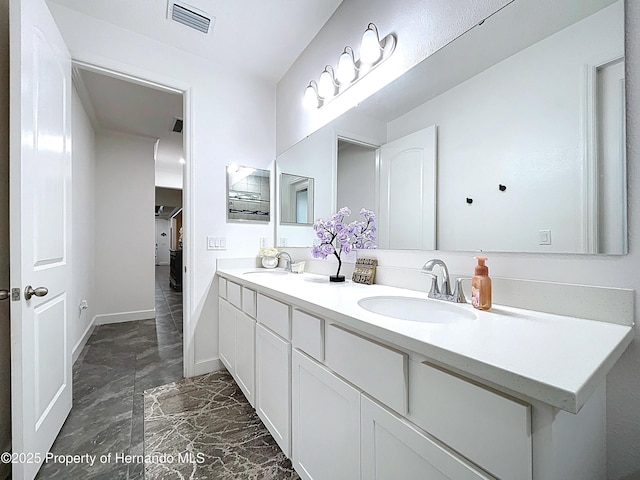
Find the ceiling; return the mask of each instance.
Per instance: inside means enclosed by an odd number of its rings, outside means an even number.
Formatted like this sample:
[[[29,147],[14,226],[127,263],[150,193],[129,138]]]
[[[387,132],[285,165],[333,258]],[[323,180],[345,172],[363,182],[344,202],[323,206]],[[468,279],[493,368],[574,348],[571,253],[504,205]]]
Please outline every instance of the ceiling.
[[[215,18],[208,35],[167,19],[168,0],[49,0],[49,1],[83,13],[217,63],[240,69],[274,82],[279,81],[297,58],[316,35],[343,0],[186,0],[186,4]]]
[[[95,130],[100,131],[105,130],[152,138],[159,140],[156,156],[156,185],[177,188],[182,184],[182,166],[178,161],[183,155],[183,134],[171,131],[176,117],[183,118],[183,102],[182,95],[133,83],[92,71],[76,69],[74,73],[75,84],[84,106]],[[161,178],[175,179],[171,185]]]
[[[187,0],[181,3],[201,11],[215,18],[207,35],[167,19],[168,0],[47,0],[52,2],[127,29],[208,60],[242,70],[275,83],[282,77],[338,7],[343,0]],[[181,186],[182,165],[177,161],[182,155],[182,134],[171,132],[175,116],[182,118],[182,95],[155,89],[91,71],[76,69],[74,73],[77,89],[96,131],[107,130],[160,139],[156,155],[156,185],[176,188],[174,180],[163,181],[159,178],[175,179],[179,177]]]

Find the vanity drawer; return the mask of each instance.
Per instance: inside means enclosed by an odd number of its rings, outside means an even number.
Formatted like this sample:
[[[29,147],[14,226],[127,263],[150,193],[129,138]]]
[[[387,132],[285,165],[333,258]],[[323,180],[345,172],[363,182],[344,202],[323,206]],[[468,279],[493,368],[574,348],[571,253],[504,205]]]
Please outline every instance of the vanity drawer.
[[[225,299],[227,298],[227,280],[223,278],[219,277],[219,284],[218,289],[219,297]]]
[[[253,318],[256,318],[256,292],[246,287],[242,287],[242,310],[248,315]]]
[[[425,363],[410,361],[409,368],[409,412],[407,418],[457,451],[499,478],[518,480],[531,480],[532,474],[531,413],[530,406],[474,384],[455,375]]]
[[[229,281],[227,281],[227,300],[233,305],[239,309],[243,308],[242,307],[242,297],[241,293],[242,287],[239,285]]]
[[[258,322],[264,325],[279,335],[287,340],[291,339],[290,325],[289,306],[283,303],[260,294],[257,295],[257,318]]]
[[[326,328],[325,351],[325,364],[334,371],[366,392],[402,415],[407,415],[407,376],[408,356],[404,353],[365,338],[357,334],[348,331],[336,325],[332,324]]]
[[[321,362],[324,360],[324,320],[308,314],[294,308],[292,312],[292,343],[294,348],[298,348],[317,360]]]

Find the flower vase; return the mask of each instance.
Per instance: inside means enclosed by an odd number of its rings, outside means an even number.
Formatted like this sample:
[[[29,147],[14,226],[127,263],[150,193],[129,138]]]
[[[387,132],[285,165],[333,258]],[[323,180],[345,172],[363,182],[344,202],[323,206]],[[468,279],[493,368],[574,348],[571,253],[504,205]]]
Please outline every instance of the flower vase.
[[[330,275],[329,278],[330,282],[334,282],[336,283],[345,281],[345,276],[343,275]]]
[[[278,259],[276,257],[270,256],[263,256],[261,260],[262,266],[265,268],[271,269],[277,267],[278,263]]]

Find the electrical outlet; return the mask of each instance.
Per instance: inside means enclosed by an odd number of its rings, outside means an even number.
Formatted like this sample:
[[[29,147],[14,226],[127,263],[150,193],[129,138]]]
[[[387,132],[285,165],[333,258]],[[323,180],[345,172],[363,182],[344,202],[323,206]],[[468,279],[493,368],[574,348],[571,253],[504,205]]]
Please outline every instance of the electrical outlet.
[[[551,239],[551,230],[540,230],[539,233],[539,244],[542,245],[550,245],[552,244]]]
[[[260,248],[265,248],[267,243],[267,238],[265,237],[260,237]]]
[[[286,247],[287,245],[287,238],[285,237],[281,237],[280,239],[279,246],[282,247]]]

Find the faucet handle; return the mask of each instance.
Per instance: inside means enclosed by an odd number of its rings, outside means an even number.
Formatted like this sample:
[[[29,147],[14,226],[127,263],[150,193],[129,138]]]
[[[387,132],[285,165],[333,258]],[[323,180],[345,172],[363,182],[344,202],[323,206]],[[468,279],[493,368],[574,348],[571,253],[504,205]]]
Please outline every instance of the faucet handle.
[[[431,286],[429,292],[429,296],[435,295],[439,295],[440,291],[438,285],[438,278],[437,274],[425,270],[421,270],[421,274],[427,275],[431,277]]]
[[[467,303],[464,292],[462,286],[462,280],[472,280],[468,277],[460,277],[456,279],[455,284],[453,295],[455,303]]]

